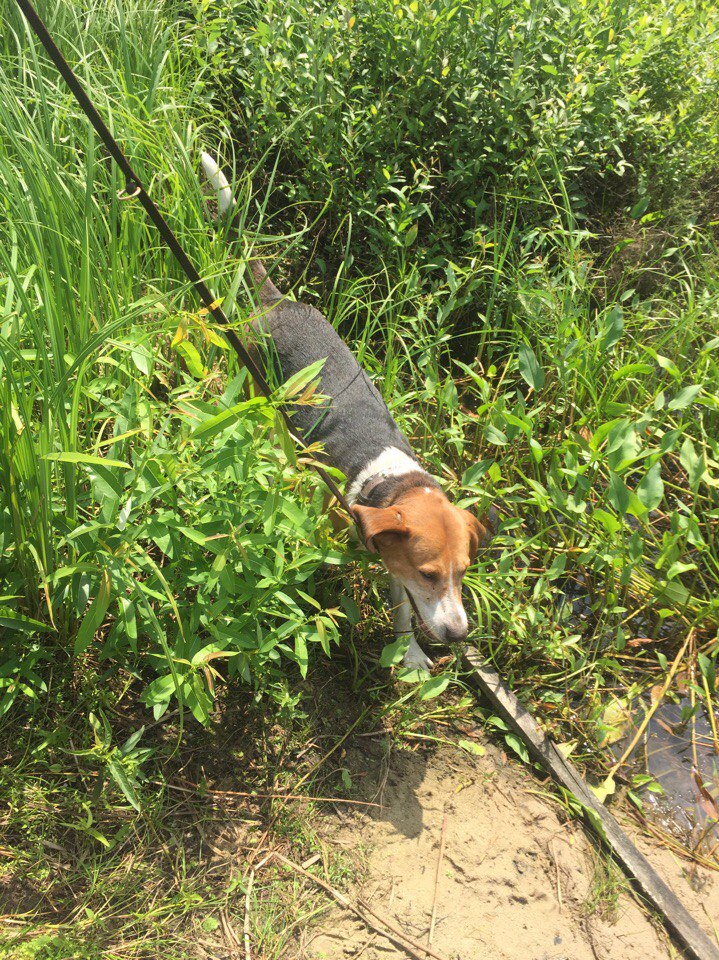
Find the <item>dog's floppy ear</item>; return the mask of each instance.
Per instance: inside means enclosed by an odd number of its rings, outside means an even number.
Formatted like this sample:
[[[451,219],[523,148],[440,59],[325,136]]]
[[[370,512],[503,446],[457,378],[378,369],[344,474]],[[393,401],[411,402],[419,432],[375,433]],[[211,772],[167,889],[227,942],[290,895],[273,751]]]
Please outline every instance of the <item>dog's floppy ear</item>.
[[[499,516],[495,507],[491,507],[487,515],[483,516],[481,522],[470,510],[464,510],[463,513],[468,528],[470,541],[470,559],[473,561],[475,559],[480,546],[488,541],[496,533],[499,523]]]
[[[399,509],[395,507],[374,507],[357,505],[351,508],[352,514],[367,548],[370,552],[375,553],[379,552],[374,539],[383,534],[392,534],[404,536],[409,535],[409,529]]]

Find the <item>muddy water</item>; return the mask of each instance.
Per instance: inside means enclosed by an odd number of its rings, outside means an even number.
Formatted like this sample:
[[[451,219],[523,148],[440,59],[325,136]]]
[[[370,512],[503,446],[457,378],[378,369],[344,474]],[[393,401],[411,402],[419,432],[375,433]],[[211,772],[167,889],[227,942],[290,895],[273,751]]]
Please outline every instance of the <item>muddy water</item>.
[[[687,846],[716,856],[719,845],[719,745],[715,738],[710,715],[701,703],[694,713],[689,696],[683,696],[676,702],[666,699],[659,706],[622,772],[627,776],[644,775],[651,780],[633,789],[641,798],[644,815]],[[616,760],[623,755],[652,702],[648,697],[626,706],[620,700],[609,707],[604,719],[609,721],[607,745]],[[586,583],[568,580],[563,583],[558,605],[565,618],[580,632],[594,616]],[[655,625],[636,616],[631,626],[639,636],[652,636]],[[673,635],[675,625],[667,619],[656,632],[658,638]],[[714,728],[719,730],[719,714],[714,719]]]
[[[677,703],[666,701],[659,706],[629,762],[629,768],[632,773],[648,774],[662,790],[658,791],[648,784],[638,789],[646,816],[692,848],[700,848],[708,852],[719,842],[717,823],[719,816],[719,755],[715,748],[711,722],[707,712],[700,708],[693,718],[690,698],[683,698]],[[636,712],[627,735],[612,747],[615,756],[620,756],[630,741],[643,717],[643,709]]]

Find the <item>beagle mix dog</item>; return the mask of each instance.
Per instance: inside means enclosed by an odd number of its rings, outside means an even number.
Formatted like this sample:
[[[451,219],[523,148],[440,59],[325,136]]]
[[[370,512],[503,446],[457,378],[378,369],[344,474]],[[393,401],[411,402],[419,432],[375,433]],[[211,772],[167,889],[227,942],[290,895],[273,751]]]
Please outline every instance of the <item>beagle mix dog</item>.
[[[318,389],[326,399],[321,405],[295,405],[290,416],[305,442],[321,442],[328,463],[342,471],[347,479],[347,499],[368,551],[378,554],[389,572],[395,637],[406,640],[405,666],[428,670],[433,664],[414,638],[413,613],[419,630],[441,642],[462,642],[467,637],[468,623],[462,600],[462,580],[480,545],[490,536],[495,520],[492,514],[481,523],[471,512],[452,506],[437,481],[422,468],[392,417],[382,397],[335,330],[316,308],[287,300],[273,284],[259,260],[250,263],[261,307],[253,319],[255,329],[268,335],[282,381],[319,360],[324,360]],[[213,157],[203,152],[201,159],[202,172],[218,198],[219,217],[226,217],[236,206],[229,183]]]

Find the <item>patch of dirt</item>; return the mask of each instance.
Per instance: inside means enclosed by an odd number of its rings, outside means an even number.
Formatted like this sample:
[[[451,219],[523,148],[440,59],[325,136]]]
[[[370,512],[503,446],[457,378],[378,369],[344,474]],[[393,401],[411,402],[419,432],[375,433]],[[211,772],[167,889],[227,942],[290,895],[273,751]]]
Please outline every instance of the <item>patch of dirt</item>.
[[[383,804],[382,810],[327,815],[315,826],[327,843],[367,852],[367,875],[362,885],[348,894],[355,903],[360,896],[378,912],[423,945],[427,943],[436,898],[433,950],[447,960],[597,960],[640,956],[645,960],[681,957],[662,928],[638,905],[618,871],[608,875],[604,860],[588,840],[580,823],[564,821],[560,807],[541,795],[541,785],[489,743],[484,756],[474,757],[448,746],[427,754],[404,751],[389,754],[381,742],[367,740],[349,751],[344,761],[355,783],[361,783],[364,795]],[[304,960],[400,960],[408,955],[338,906],[305,936],[298,956]],[[719,920],[719,880],[711,873],[695,874],[693,886],[686,880],[687,864],[641,840],[640,845],[708,933]],[[443,823],[445,838],[440,870],[438,865]]]

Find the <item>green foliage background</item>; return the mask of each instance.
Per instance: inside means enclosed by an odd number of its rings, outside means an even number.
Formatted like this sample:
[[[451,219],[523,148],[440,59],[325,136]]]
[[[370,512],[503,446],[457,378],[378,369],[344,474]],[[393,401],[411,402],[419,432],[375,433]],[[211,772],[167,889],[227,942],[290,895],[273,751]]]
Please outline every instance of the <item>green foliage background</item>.
[[[717,292],[712,218],[716,200],[718,14],[711,3],[508,2],[314,3],[82,4],[66,0],[42,12],[191,253],[241,327],[250,309],[243,264],[253,247],[276,261],[300,297],[319,303],[373,375],[414,445],[463,505],[499,502],[505,521],[497,549],[467,579],[477,618],[477,640],[519,683],[540,672],[548,699],[565,702],[567,674],[584,690],[601,690],[625,674],[624,648],[633,631],[673,639],[690,626],[716,630]],[[313,646],[329,651],[359,614],[353,601],[338,602],[339,584],[320,585],[348,553],[329,528],[312,478],[299,471],[270,404],[245,398],[242,376],[137,207],[120,197],[120,179],[9,1],[0,57],[4,96],[0,139],[2,312],[0,320],[0,441],[1,711],[44,697],[51,663],[130,670],[159,717],[175,696],[201,721],[208,719],[217,680],[238,678],[284,703],[293,669],[304,675]],[[240,247],[210,233],[196,177],[197,154],[205,147],[219,150],[234,175],[243,225]],[[580,589],[592,616],[580,626],[556,600],[556,589]]]
[[[353,226],[353,253],[373,269],[377,258],[433,264],[478,250],[498,207],[514,198],[520,226],[545,223],[548,195],[560,202],[565,191],[578,222],[595,222],[650,203],[663,205],[714,162],[717,133],[716,5],[709,3],[616,3],[611,0],[463,3],[452,0],[346,4],[222,0],[195,8],[200,39],[193,48],[211,64],[211,83],[228,119],[240,163],[280,149],[278,188],[287,204],[328,204],[326,223],[333,244]]]

